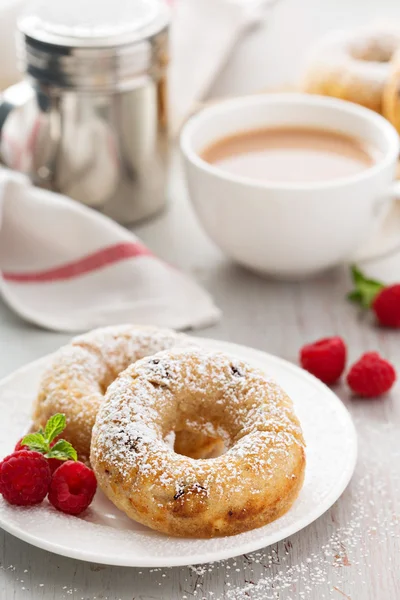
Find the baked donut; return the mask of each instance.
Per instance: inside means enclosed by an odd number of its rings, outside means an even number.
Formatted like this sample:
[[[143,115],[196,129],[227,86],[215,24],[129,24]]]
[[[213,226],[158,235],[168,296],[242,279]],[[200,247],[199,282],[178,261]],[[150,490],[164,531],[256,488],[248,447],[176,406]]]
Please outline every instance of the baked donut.
[[[90,451],[91,432],[98,409],[102,402],[108,385],[130,364],[141,358],[186,342],[188,338],[184,335],[168,330],[130,325],[121,325],[94,330],[86,334],[76,337],[68,344],[55,353],[52,363],[46,370],[41,381],[33,412],[33,426],[35,430],[45,426],[47,420],[55,413],[65,413],[67,425],[62,437],[71,442],[77,451],[80,460],[88,463]]]
[[[311,55],[303,77],[302,89],[307,92],[335,97],[354,102],[381,113],[383,108],[383,92],[389,75],[391,58],[400,44],[400,29],[387,26],[356,29],[352,31],[336,31],[326,36],[315,47]]]
[[[97,415],[92,437],[91,461],[99,486],[112,502],[132,519],[161,532],[176,536],[209,538],[236,534],[265,525],[285,513],[295,500],[303,483],[305,464],[304,442],[301,429],[290,399],[282,389],[262,372],[241,361],[221,353],[194,348],[175,348],[141,360],[130,366],[111,384]],[[207,459],[192,456],[193,447],[202,435],[223,444],[225,452],[219,456]],[[180,441],[180,453],[175,452]]]
[[[400,50],[395,53],[395,54],[391,62],[389,75],[384,89],[383,98],[383,115],[392,123],[400,134]]]

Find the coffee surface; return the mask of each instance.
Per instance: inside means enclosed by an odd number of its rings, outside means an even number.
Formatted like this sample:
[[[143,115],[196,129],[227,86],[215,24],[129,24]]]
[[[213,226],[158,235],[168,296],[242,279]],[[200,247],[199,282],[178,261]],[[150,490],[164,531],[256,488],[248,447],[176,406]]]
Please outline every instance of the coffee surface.
[[[233,174],[267,182],[317,182],[349,177],[371,167],[379,158],[378,151],[361,140],[329,130],[293,126],[260,129],[241,132],[221,139],[204,149],[201,156],[205,161]]]

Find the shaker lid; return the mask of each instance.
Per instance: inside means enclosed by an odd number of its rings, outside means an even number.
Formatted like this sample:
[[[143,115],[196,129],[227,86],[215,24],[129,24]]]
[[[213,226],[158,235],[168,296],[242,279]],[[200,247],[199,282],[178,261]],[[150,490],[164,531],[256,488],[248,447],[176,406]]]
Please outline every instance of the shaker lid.
[[[19,19],[18,26],[20,33],[18,51],[20,68],[34,79],[46,84],[72,89],[101,89],[105,90],[128,89],[137,84],[141,77],[151,76],[156,79],[161,77],[167,63],[167,35],[170,13],[166,0],[40,0],[29,4],[29,9]]]
[[[103,1],[83,0],[40,0],[29,4],[29,10],[23,14],[19,20],[19,30],[24,34],[37,41],[53,45],[73,48],[112,47],[130,44],[151,37],[166,27],[169,21],[169,11],[166,0],[107,0]]]

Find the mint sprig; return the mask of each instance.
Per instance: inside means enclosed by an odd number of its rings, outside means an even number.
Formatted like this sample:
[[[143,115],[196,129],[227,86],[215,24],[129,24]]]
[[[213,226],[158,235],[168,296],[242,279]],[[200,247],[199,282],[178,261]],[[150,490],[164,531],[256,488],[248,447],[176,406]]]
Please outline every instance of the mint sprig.
[[[31,450],[44,453],[48,451],[49,446],[46,441],[43,435],[39,433],[32,433],[34,434],[29,434],[24,437],[21,441],[21,445],[27,446]]]
[[[73,446],[67,441],[62,439],[57,441],[47,454],[45,456],[48,458],[55,458],[61,460],[66,460],[71,459],[75,461],[77,460],[77,453]]]
[[[50,418],[47,422],[44,431],[41,429],[37,432],[26,435],[21,441],[21,445],[26,446],[31,450],[44,454],[46,458],[54,458],[62,461],[69,460],[77,461],[77,452],[70,443],[62,439],[58,440],[53,446],[52,443],[62,432],[66,426],[66,418],[64,414],[58,413]]]
[[[50,443],[65,429],[66,425],[66,418],[64,414],[58,413],[50,418],[47,422],[45,427],[44,434],[45,439],[49,441]]]
[[[377,295],[386,287],[383,283],[376,280],[367,278],[357,266],[352,266],[351,271],[352,278],[355,288],[347,295],[347,299],[365,309],[369,309]]]

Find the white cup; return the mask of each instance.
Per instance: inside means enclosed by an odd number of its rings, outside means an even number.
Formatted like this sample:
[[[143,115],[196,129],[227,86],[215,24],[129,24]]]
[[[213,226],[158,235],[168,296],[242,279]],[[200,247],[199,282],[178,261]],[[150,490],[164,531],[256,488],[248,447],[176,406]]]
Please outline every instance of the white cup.
[[[260,95],[225,101],[204,109],[188,121],[181,134],[181,144],[190,196],[201,223],[212,240],[228,255],[241,264],[261,273],[286,278],[306,277],[348,260],[375,231],[388,213],[394,197],[399,195],[400,187],[394,180],[399,150],[399,137],[392,125],[381,116],[361,106],[335,99],[304,94],[285,93]],[[380,158],[374,165],[353,176],[327,181],[311,183],[265,183],[232,174],[204,161],[200,156],[202,150],[215,141],[238,132],[270,126],[297,126],[321,127],[343,133],[366,141],[380,151]]]

